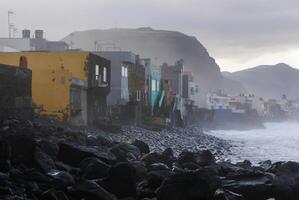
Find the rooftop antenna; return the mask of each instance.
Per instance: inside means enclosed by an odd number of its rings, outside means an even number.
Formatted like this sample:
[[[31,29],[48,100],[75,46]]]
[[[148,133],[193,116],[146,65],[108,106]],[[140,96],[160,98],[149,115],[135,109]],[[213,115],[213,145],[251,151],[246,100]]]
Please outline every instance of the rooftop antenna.
[[[9,31],[8,35],[9,33],[9,38],[11,38],[11,32],[13,25],[12,25],[10,20],[11,16],[15,13],[11,10],[9,10],[8,13],[8,33]]]
[[[15,39],[16,36],[16,32],[17,34],[18,30],[14,25],[13,27],[13,36]]]

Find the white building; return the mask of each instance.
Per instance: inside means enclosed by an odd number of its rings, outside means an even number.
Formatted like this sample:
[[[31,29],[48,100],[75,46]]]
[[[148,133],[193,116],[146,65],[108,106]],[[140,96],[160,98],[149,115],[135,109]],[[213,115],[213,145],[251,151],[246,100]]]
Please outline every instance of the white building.
[[[30,36],[30,30],[23,30],[22,33],[22,38],[0,38],[0,46],[4,46],[20,51],[64,51],[68,49],[68,45],[65,42],[61,41],[49,41],[45,39],[43,35],[45,33],[41,30],[36,30],[35,32],[35,36],[33,37]]]
[[[18,52],[18,50],[7,46],[4,46],[0,45],[0,52]]]
[[[211,110],[226,109],[230,109],[229,105],[230,105],[229,103],[231,99],[231,97],[230,96],[219,93],[208,93],[207,96],[207,108]]]

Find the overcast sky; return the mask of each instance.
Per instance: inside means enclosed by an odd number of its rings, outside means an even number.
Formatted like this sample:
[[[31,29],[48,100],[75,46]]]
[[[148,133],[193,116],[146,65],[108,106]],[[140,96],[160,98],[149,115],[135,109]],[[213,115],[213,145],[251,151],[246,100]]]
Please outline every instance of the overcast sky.
[[[15,12],[12,21],[20,31],[25,28],[34,29],[44,29],[49,40],[59,40],[73,31],[91,29],[122,28],[151,27],[157,29],[175,30],[196,36],[205,46],[220,66],[223,71],[235,71],[263,64],[274,64],[283,62],[299,68],[299,0],[293,0],[0,0],[0,37],[8,36],[7,19],[7,13],[9,9]]]

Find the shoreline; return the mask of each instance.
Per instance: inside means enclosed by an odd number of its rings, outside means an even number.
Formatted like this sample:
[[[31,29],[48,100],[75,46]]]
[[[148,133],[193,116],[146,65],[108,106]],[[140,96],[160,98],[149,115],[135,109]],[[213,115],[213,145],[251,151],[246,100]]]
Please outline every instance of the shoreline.
[[[49,199],[75,200],[79,199],[94,200],[98,199],[113,200],[121,199],[142,200],[181,200],[192,199],[215,200],[237,200],[248,199],[263,200],[271,198],[278,200],[292,200],[298,199],[299,173],[299,163],[291,162],[281,162],[273,163],[266,161],[257,166],[252,166],[249,160],[233,164],[222,160],[216,157],[225,156],[221,151],[227,148],[212,152],[215,147],[221,145],[229,145],[226,141],[207,135],[197,128],[183,129],[172,129],[154,133],[146,130],[134,127],[125,127],[122,135],[111,133],[105,133],[101,132],[97,134],[91,130],[80,131],[67,126],[61,127],[54,123],[44,124],[29,121],[7,120],[0,123],[0,159],[1,163],[0,172],[1,199],[7,199],[18,198],[24,200]],[[195,142],[203,145],[194,147]]]

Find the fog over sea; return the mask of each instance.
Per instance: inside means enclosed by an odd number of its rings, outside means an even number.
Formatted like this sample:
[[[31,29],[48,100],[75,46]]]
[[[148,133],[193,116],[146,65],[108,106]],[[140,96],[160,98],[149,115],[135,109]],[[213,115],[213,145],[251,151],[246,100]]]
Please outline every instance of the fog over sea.
[[[230,140],[233,146],[231,150],[231,155],[227,155],[227,159],[229,159],[234,162],[242,161],[246,159],[250,161],[255,164],[261,161],[270,160],[273,162],[280,161],[295,161],[299,162],[299,123],[291,122],[284,122],[282,123],[265,123],[265,129],[251,130],[242,131],[230,130],[223,130],[211,131],[207,133],[209,134],[226,140]]]

